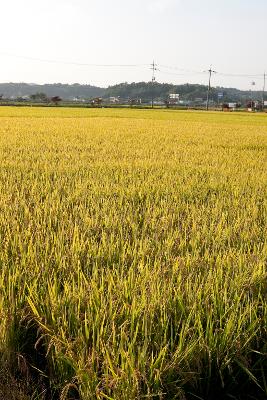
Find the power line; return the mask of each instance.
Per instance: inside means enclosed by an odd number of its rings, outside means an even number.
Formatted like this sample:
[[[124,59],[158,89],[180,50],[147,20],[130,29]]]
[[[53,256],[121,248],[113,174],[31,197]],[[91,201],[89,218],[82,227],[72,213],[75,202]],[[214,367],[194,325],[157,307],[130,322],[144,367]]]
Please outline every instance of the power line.
[[[52,59],[45,59],[14,54],[6,53],[1,52],[0,54],[3,56],[11,57],[28,60],[33,61],[48,63],[58,64],[71,65],[79,66],[98,67],[146,67],[150,65],[151,64],[101,64],[87,63],[83,63],[67,61],[63,61]]]
[[[161,67],[173,70],[177,70],[187,74],[203,74],[203,71],[189,70],[190,69],[179,68],[175,66],[173,66],[163,65],[159,64],[159,67]],[[175,74],[177,73],[172,73]]]
[[[232,77],[249,78],[258,78],[262,77],[262,74],[234,74],[228,73],[218,72],[219,75],[227,77]]]
[[[187,76],[197,75],[200,73],[180,73],[165,71],[161,69],[158,71],[163,74],[177,76]]]
[[[218,75],[227,77],[233,77],[252,78],[256,78],[260,79],[262,78],[262,74],[241,74],[233,73],[221,72],[217,72]],[[176,70],[184,72],[187,74],[202,74],[206,72],[204,71],[205,72],[202,71],[192,70],[181,68],[175,66],[163,65],[159,64],[159,66],[167,69]],[[177,73],[173,73],[171,74],[175,74]]]
[[[4,52],[0,52],[1,55],[4,56],[22,59],[39,62],[58,64],[69,65],[81,66],[94,67],[147,67],[152,65],[147,63],[141,64],[110,64],[106,63],[100,64],[95,63],[75,62],[63,60],[49,59],[28,56],[26,55],[21,55],[10,53]],[[159,67],[161,67],[172,70],[177,70],[183,72],[183,74],[179,73],[163,71],[161,70],[162,73],[169,74],[177,75],[198,74],[203,74],[203,71],[192,70],[183,68],[180,68],[176,66],[164,65],[158,64]],[[262,74],[242,74],[221,72],[217,72],[218,75],[228,77],[232,77],[253,78],[262,79]]]

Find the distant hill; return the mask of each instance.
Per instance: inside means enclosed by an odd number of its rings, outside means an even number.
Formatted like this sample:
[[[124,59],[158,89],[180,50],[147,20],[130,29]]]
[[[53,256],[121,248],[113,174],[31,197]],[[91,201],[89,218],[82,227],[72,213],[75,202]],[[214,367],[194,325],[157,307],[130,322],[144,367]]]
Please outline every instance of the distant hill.
[[[152,82],[140,82],[136,83],[122,83],[104,88],[88,85],[81,85],[77,83],[73,84],[63,84],[59,83],[39,85],[40,84],[14,83],[0,83],[0,93],[5,98],[14,98],[28,96],[37,93],[45,93],[48,97],[59,96],[63,99],[68,100],[73,100],[74,98],[89,99],[95,97],[102,97],[107,98],[111,97],[132,98],[141,98],[143,102],[151,100],[152,96],[157,100],[163,100],[167,98],[168,94],[173,93],[179,93],[182,100],[190,100],[201,99],[205,100],[207,92],[207,86],[198,84],[188,84],[176,85],[164,83],[154,83],[152,88]],[[219,92],[224,94],[223,101],[230,102],[230,101],[243,103],[250,99],[251,95],[249,91],[244,91],[233,88],[216,87],[211,89],[211,100],[217,101]],[[261,99],[261,92],[253,92],[254,98]]]
[[[40,92],[45,93],[49,97],[58,96],[62,98],[67,100],[71,100],[76,97],[86,98],[90,98],[94,97],[103,96],[105,89],[98,87],[89,85],[71,84],[63,84],[59,83],[39,85],[40,84],[14,83],[0,83],[0,94],[3,94],[3,98],[12,98],[27,96]]]
[[[152,82],[140,82],[138,83],[120,83],[120,84],[108,87],[105,92],[105,96],[119,96],[123,98],[127,97],[136,98],[142,98],[142,100],[150,100],[153,94],[155,99],[166,99],[170,93],[175,93],[180,94],[180,99],[185,100],[206,99],[207,93],[207,86],[198,84],[185,84],[177,85],[155,82],[152,89]],[[211,100],[217,101],[219,93],[223,93],[223,101],[230,102],[245,102],[250,99],[251,95],[250,91],[244,91],[233,88],[216,87],[211,89],[211,94],[210,96]],[[261,92],[252,92],[255,98],[261,99]]]

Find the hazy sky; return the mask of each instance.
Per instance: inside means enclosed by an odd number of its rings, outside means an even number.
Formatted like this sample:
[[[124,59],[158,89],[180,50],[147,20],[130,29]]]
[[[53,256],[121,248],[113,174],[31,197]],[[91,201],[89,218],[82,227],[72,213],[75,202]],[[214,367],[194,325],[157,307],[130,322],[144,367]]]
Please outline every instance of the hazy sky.
[[[267,71],[267,27],[267,0],[101,0],[7,0],[2,0],[1,9],[0,82],[37,82],[87,83],[103,86],[126,81],[147,81],[151,79],[151,71],[149,65],[154,60],[160,66],[155,78],[160,82],[187,83],[207,83],[207,75],[202,73],[212,64],[212,68],[221,73],[242,75],[257,75]],[[250,88],[252,80],[256,82],[255,90],[263,88],[262,77],[242,76],[225,76],[218,73],[213,78],[212,84],[245,88]],[[70,63],[93,64],[142,64],[136,67],[99,67],[84,65],[73,65]],[[55,62],[42,62],[33,59],[50,60]]]

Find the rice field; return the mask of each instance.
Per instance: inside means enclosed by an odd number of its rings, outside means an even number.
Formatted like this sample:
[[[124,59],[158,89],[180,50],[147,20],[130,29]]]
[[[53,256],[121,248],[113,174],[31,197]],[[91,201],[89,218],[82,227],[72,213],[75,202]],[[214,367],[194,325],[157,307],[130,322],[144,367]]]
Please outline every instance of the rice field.
[[[267,115],[239,113],[191,112],[160,110],[133,110],[0,107],[0,355],[1,359],[0,376],[8,373],[23,389],[23,399],[97,400],[174,399],[267,399],[267,389]]]

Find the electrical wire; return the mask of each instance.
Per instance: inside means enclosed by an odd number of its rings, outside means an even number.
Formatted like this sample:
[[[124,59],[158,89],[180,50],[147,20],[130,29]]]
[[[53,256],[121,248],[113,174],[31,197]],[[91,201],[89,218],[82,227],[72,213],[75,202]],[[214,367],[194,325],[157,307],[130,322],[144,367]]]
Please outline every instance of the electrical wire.
[[[189,70],[187,69],[179,68],[175,66],[173,66],[163,65],[159,64],[159,67],[165,68],[173,70],[177,70],[188,74],[202,74],[206,72],[203,71]]]
[[[0,54],[3,56],[11,57],[33,61],[49,63],[57,64],[72,65],[78,66],[97,67],[146,67],[150,65],[151,64],[103,64],[83,63],[67,61],[63,61],[52,59],[45,59],[32,57],[13,54],[1,52]]]
[[[232,77],[249,78],[262,78],[263,74],[239,74],[220,72],[216,72],[217,75],[228,77]],[[206,71],[202,71],[190,70],[179,68],[175,66],[163,65],[158,65],[161,67],[167,68],[167,69],[183,71],[187,72],[189,74],[202,74],[208,72]]]
[[[4,52],[0,52],[0,55],[3,56],[21,59],[32,61],[48,63],[57,64],[78,66],[93,67],[107,67],[128,68],[132,67],[135,68],[140,67],[144,68],[151,67],[152,64],[106,64],[88,63],[67,61],[63,60],[63,61],[52,59],[46,59],[15,54]],[[170,75],[182,76],[195,75],[202,75],[207,73],[207,71],[200,71],[181,68],[174,66],[159,64],[154,64],[161,69],[157,69],[157,71],[163,74]],[[263,74],[243,74],[220,72],[216,72],[217,75],[223,77],[247,78],[256,79],[262,79]],[[164,69],[170,70],[166,72]],[[179,72],[171,72],[173,71],[181,71]]]

